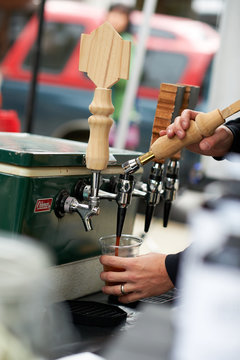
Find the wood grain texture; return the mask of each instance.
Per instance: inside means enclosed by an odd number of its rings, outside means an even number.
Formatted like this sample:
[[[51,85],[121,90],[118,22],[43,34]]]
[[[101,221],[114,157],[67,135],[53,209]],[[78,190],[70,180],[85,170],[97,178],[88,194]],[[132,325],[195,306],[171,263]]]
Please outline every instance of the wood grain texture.
[[[162,83],[160,86],[157,105],[153,124],[152,133],[151,143],[152,145],[159,136],[160,129],[161,130],[165,130],[167,126],[171,124],[173,114],[175,110],[176,104],[176,99],[178,92],[179,86],[175,84]]]
[[[96,88],[94,93],[94,97],[92,102],[89,107],[89,108],[93,115],[89,117],[88,121],[90,129],[90,134],[87,148],[86,157],[86,165],[88,169],[95,170],[103,170],[107,168],[109,157],[109,132],[113,122],[112,118],[108,116],[113,113],[114,109],[111,99],[111,89],[106,89]]]
[[[195,121],[202,136],[207,137],[207,136],[211,136],[214,132],[216,128],[224,123],[224,119],[221,114],[220,110],[216,109],[212,111],[207,113],[200,113],[196,116]]]
[[[222,110],[221,109],[221,114],[224,119],[225,119],[230,116],[236,113],[236,112],[240,111],[240,100],[237,101],[230,105],[226,108]]]
[[[205,114],[203,113],[198,114],[194,122],[192,119],[190,122],[190,126],[186,133],[186,136],[181,140],[176,136],[170,139],[166,135],[161,137],[154,142],[151,147],[151,150],[158,161],[164,158],[171,157],[177,152],[183,148],[187,146],[200,141],[205,136],[211,136],[217,127],[224,123],[224,120],[222,116],[220,111],[217,109]]]
[[[184,93],[182,101],[182,104],[179,111],[178,115],[182,115],[180,114],[186,109],[194,109],[197,103],[199,94],[199,90],[200,90],[199,86],[195,86],[185,85]],[[179,151],[170,158],[173,160],[180,160],[181,156],[181,151]],[[175,120],[174,118],[173,121]]]
[[[106,22],[88,35],[82,33],[80,47],[79,70],[87,73],[89,77],[97,87],[96,87],[93,100],[89,107],[92,114],[88,120],[90,129],[90,133],[86,155],[86,165],[88,169],[100,171],[106,169],[109,159],[109,132],[112,125],[113,121],[109,116],[113,113],[114,109],[111,98],[111,89],[108,89],[121,78],[128,79],[129,73],[131,42],[123,40],[110,23]]]
[[[170,124],[175,116],[179,111],[179,107],[181,106],[183,94],[184,94],[184,86],[179,85],[175,84],[163,83],[160,86],[157,105],[153,124],[151,141],[151,145],[159,138],[159,134],[160,130],[165,130]],[[164,158],[160,162],[164,162]],[[159,162],[156,160],[155,158],[155,162]]]
[[[202,139],[202,135],[200,134],[199,130],[195,121],[191,121],[190,126],[186,134],[185,138],[181,140],[176,136],[174,136],[174,138],[169,139],[166,135],[159,138],[152,144],[151,149],[151,150],[154,154],[157,160],[159,160],[171,157],[177,152],[179,151],[186,146],[187,146]]]
[[[131,42],[129,41],[123,40],[110,23],[106,22],[89,34],[82,34],[81,37],[80,49],[79,70],[87,73],[90,79],[94,82],[97,87],[105,88],[109,88],[121,78],[124,79],[128,79],[129,75],[130,54],[131,48]]]

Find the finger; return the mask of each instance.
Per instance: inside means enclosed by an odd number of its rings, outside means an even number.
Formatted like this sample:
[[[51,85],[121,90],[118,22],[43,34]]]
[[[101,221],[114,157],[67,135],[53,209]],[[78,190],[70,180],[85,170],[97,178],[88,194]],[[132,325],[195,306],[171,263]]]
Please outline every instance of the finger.
[[[168,137],[169,138],[173,138],[175,135],[174,129],[172,125],[169,125],[166,129],[166,133]]]
[[[100,257],[100,261],[102,265],[104,265],[117,268],[125,269],[126,267],[126,258],[125,258],[118,256],[103,255]]]
[[[160,130],[159,135],[161,136],[159,137],[166,135],[167,134],[166,130]]]
[[[136,301],[142,299],[144,297],[142,293],[140,292],[133,292],[126,295],[120,296],[118,298],[119,302],[124,303],[128,303]]]
[[[100,276],[101,280],[108,282],[118,283],[119,282],[123,283],[128,281],[128,275],[126,271],[103,271],[105,272],[101,272]]]
[[[189,110],[183,110],[182,114],[181,115],[180,120],[181,126],[183,130],[187,130],[189,128],[190,124],[190,120],[192,119],[191,116],[191,111]]]
[[[179,139],[183,139],[185,136],[185,131],[182,127],[181,122],[181,118],[179,115],[177,118],[176,116],[174,123],[170,125],[167,129],[167,133],[169,128],[170,129],[171,129],[175,136],[175,133]]]
[[[111,286],[106,286],[102,287],[103,294],[104,293],[108,295],[114,295],[120,297],[122,295],[121,290],[121,284],[117,285]]]
[[[186,110],[183,110],[181,114],[181,118],[182,122],[184,122],[189,123],[191,119],[192,120],[195,120],[196,116],[201,112],[194,111],[189,109],[184,109]]]
[[[221,143],[225,140],[227,136],[227,132],[223,129],[222,128],[218,128],[214,134],[212,136],[204,138],[199,144],[199,146],[201,150],[206,151],[213,149],[218,143]]]

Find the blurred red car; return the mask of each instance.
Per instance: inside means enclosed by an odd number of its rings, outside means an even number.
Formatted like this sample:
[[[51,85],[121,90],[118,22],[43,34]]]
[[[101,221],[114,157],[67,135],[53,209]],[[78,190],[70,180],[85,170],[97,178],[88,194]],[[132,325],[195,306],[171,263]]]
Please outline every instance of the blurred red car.
[[[41,65],[38,79],[37,100],[33,130],[35,134],[52,135],[87,141],[88,135],[88,126],[86,120],[90,114],[88,108],[92,100],[94,85],[84,74],[78,71],[79,51],[79,40],[81,33],[89,33],[104,21],[104,11],[80,3],[68,1],[52,1],[48,0],[45,7],[45,24],[42,44]],[[139,125],[141,137],[138,150],[144,151],[148,148],[151,135],[151,130],[155,112],[159,88],[162,82],[198,85],[202,87],[202,94],[207,84],[208,74],[212,60],[219,46],[219,34],[207,24],[188,19],[156,14],[152,17],[150,34],[147,44],[147,48],[141,81],[137,95],[136,104],[141,120]],[[29,22],[5,57],[1,65],[3,74],[3,108],[16,110],[21,118],[23,131],[25,124],[25,109],[29,88],[29,82],[31,78],[33,46],[36,40],[38,25],[38,20],[35,15]],[[136,34],[143,17],[142,12],[134,11],[131,18],[133,32]]]

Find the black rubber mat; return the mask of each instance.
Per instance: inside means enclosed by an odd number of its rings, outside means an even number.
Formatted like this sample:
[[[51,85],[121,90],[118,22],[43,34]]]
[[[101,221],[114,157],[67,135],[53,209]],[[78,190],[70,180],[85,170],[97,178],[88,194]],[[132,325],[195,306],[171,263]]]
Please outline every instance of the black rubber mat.
[[[74,324],[91,326],[108,327],[116,326],[125,321],[127,317],[127,313],[123,310],[114,305],[106,304],[98,302],[90,301],[70,300],[66,302],[70,308]]]

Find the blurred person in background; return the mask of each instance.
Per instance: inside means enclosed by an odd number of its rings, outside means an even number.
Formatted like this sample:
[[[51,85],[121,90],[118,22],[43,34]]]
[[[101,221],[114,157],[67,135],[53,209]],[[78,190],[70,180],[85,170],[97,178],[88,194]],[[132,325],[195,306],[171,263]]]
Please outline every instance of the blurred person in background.
[[[103,265],[124,269],[120,272],[102,272],[100,276],[103,281],[119,283],[124,285],[104,286],[102,290],[106,294],[118,296],[120,302],[125,303],[136,301],[143,298],[160,295],[174,288],[177,284],[177,279],[181,258],[187,249],[176,254],[171,254],[151,253],[134,258],[123,258],[115,256],[101,256],[100,260]],[[218,127],[212,136],[203,138],[200,142],[191,145],[187,147],[190,151],[198,153],[202,155],[213,156],[216,160],[220,160],[230,153],[240,153],[240,117],[235,120],[229,121],[225,124]],[[173,124],[169,125],[166,130],[160,131],[160,136],[166,135],[170,138],[176,136],[180,139],[184,138],[192,120],[194,121],[199,112],[193,111],[188,109],[183,111],[181,115],[176,118]]]
[[[132,12],[132,7],[119,3],[110,6],[106,15],[106,21],[110,22],[111,24],[124,40],[131,41],[131,63],[134,56],[134,39],[131,33],[131,29],[130,16]],[[116,133],[116,125],[119,121],[125,93],[127,81],[121,78],[112,88],[112,101],[114,105],[115,110],[113,114],[113,118],[115,122],[115,124],[111,129],[109,138],[109,142],[111,146],[114,144],[114,140]],[[127,136],[126,147],[128,149],[135,149],[139,142],[139,136],[140,138],[139,129],[137,123],[138,119],[138,115],[135,109],[132,109],[130,116],[130,124]]]

